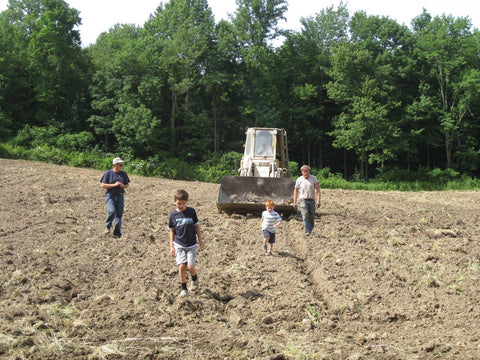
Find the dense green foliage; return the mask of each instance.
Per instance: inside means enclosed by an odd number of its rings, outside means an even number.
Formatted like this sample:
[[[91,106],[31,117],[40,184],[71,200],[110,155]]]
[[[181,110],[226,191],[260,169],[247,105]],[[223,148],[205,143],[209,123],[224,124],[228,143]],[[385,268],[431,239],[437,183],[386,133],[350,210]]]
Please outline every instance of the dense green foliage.
[[[360,178],[359,174],[355,174],[350,181],[345,180],[342,174],[331,172],[330,168],[326,167],[322,169],[312,168],[312,174],[318,177],[321,188],[379,191],[397,190],[402,191],[443,190],[471,190],[480,188],[480,180],[458,173],[451,169],[442,170],[438,168],[432,170],[422,169],[415,173],[405,170],[393,170],[385,173],[373,180],[366,181]],[[223,176],[236,175],[236,169],[243,154],[235,152],[230,152],[222,155],[208,154],[207,159],[193,165],[178,159],[170,158],[160,161],[158,157],[152,157],[145,160],[132,158],[127,158],[124,169],[130,174],[149,176],[180,180],[192,180],[218,183]],[[13,146],[9,144],[0,144],[0,158],[18,158],[70,166],[92,168],[102,171],[111,168],[111,161],[115,155],[109,154],[63,150],[53,146],[41,145],[29,149],[19,146]],[[299,163],[291,161],[289,165],[288,175],[293,178],[298,176]]]
[[[8,8],[0,14],[0,128],[1,156],[12,156],[78,166],[104,168],[114,153],[128,159],[127,169],[138,174],[191,180],[214,181],[238,168],[245,128],[255,126],[286,128],[291,164],[308,164],[317,169],[325,187],[343,186],[346,179],[375,188],[375,184],[406,183],[435,189],[451,182],[474,185],[480,171],[480,104],[480,35],[467,18],[455,18],[449,15],[432,18],[426,10],[413,19],[409,28],[385,17],[371,16],[363,12],[349,13],[345,5],[327,8],[302,20],[302,31],[281,31],[278,25],[288,7],[286,0],[237,0],[237,9],[228,21],[216,23],[207,0],[171,0],[161,3],[142,27],[118,24],[99,37],[94,45],[82,49],[80,34],[76,29],[81,20],[79,12],[62,0],[9,0]]]

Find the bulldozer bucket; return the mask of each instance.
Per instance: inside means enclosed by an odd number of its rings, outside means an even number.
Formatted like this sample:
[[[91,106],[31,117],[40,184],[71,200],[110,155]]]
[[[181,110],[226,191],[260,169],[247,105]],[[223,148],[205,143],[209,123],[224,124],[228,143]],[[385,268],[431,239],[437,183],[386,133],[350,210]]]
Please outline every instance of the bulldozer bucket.
[[[275,211],[284,216],[288,216],[297,212],[296,208],[293,203],[293,196],[295,180],[288,178],[253,177],[235,176],[224,176],[221,180],[218,196],[217,207],[220,212],[224,212],[228,214],[237,213],[260,213],[265,210],[265,202],[270,199],[275,202]]]

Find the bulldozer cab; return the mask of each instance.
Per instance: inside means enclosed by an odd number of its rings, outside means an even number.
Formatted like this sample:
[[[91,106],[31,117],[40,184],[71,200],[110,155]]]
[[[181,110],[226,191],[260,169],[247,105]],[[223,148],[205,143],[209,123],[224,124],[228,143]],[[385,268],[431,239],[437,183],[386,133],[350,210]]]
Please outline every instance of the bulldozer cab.
[[[259,157],[270,157],[275,154],[274,150],[276,146],[276,135],[271,131],[265,130],[261,130],[249,129],[247,132],[247,141],[245,149],[245,154],[251,155],[252,147],[255,150],[253,155]],[[253,147],[251,143],[255,144]]]
[[[284,129],[274,128],[248,128],[246,132],[246,139],[244,153],[239,171],[241,176],[254,177],[287,177],[288,159],[286,133]]]

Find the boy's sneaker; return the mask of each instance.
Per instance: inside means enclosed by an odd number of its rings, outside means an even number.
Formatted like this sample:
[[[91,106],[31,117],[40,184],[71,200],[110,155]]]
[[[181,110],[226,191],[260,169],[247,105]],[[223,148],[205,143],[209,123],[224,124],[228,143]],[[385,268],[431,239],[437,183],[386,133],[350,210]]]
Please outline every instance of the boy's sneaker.
[[[109,235],[110,233],[110,228],[106,227],[105,228],[104,233],[105,235]]]
[[[179,295],[179,297],[187,297],[188,295],[188,290],[182,289]]]
[[[266,254],[267,250],[267,245],[265,244],[264,243],[263,248],[263,249]]]
[[[191,282],[190,290],[195,291],[196,289],[197,291],[199,287],[199,283],[198,279],[196,280]]]
[[[267,254],[267,256],[272,256],[273,255],[271,251],[268,251]]]

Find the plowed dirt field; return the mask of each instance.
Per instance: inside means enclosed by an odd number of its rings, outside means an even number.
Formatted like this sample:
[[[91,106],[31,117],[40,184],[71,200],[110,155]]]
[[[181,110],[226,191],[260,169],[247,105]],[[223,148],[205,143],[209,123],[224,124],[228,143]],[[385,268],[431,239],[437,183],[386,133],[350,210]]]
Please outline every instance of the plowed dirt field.
[[[0,358],[9,359],[480,359],[480,221],[480,192],[379,192],[322,190],[322,206],[318,211],[313,236],[304,238],[301,218],[297,215],[286,218],[278,232],[273,257],[265,256],[262,249],[261,219],[258,215],[224,215],[216,210],[217,184],[169,180],[131,176],[131,185],[126,194],[122,239],[103,235],[106,212],[99,171],[17,160],[0,160]],[[206,246],[196,257],[201,289],[187,298],[179,298],[178,270],[169,252],[167,224],[175,190],[184,188],[190,195],[189,205],[196,208]]]

